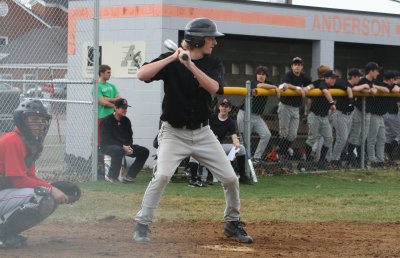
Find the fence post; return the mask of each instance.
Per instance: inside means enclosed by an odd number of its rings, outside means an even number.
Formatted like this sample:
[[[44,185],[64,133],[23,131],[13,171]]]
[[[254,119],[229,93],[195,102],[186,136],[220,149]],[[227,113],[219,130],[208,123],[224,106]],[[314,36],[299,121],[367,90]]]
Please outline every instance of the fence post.
[[[97,124],[98,116],[98,81],[99,59],[99,13],[100,5],[99,0],[94,0],[94,15],[93,20],[94,20],[93,57],[94,64],[93,75],[93,139],[92,162],[92,180],[97,182],[98,166],[98,128]]]
[[[248,158],[248,159],[251,158],[251,107],[252,103],[251,102],[252,96],[251,81],[247,80],[249,81],[246,81],[246,85],[247,93],[245,99],[244,121],[244,143],[246,150]],[[247,164],[246,169],[246,174],[249,174],[249,167]]]
[[[366,97],[362,97],[362,111],[361,132],[361,169],[364,169],[365,167],[365,147],[366,132],[365,128],[366,124],[365,122],[366,114]],[[359,153],[358,155],[360,155]]]

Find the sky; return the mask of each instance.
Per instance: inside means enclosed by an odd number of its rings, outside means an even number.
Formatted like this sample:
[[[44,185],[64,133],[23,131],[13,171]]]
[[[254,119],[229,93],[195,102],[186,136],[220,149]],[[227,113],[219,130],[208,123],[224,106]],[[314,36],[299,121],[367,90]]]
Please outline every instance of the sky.
[[[314,6],[318,7],[335,8],[341,9],[362,11],[377,12],[395,14],[400,15],[400,0],[397,2],[389,0],[291,0],[294,5]]]

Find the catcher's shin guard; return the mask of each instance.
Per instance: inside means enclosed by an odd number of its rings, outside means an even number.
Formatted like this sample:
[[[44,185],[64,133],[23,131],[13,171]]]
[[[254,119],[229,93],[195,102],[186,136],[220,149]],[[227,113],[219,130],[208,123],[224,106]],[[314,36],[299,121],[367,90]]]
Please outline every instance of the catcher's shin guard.
[[[17,235],[22,232],[38,224],[52,214],[57,207],[55,200],[49,193],[44,196],[38,195],[37,199],[32,202],[25,205],[21,205],[14,210],[5,215],[0,218],[0,238],[12,236]],[[39,199],[38,203],[34,203]]]

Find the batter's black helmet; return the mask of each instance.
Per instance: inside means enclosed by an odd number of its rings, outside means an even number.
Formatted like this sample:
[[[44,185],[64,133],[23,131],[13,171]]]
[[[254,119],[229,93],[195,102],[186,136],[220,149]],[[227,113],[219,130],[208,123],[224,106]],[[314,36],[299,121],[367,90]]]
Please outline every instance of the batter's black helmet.
[[[207,36],[214,37],[224,36],[224,34],[219,32],[217,29],[217,25],[211,20],[207,18],[197,18],[188,22],[188,23],[185,28],[184,36],[184,40],[188,42],[191,45],[198,48],[202,47],[205,42],[203,38]]]
[[[41,101],[37,100],[28,99],[20,103],[18,107],[15,110],[13,114],[13,119],[16,126],[24,135],[26,137],[42,142],[46,136],[49,126],[51,117],[44,106]],[[26,122],[26,117],[29,116],[35,116],[33,115],[45,117],[46,121],[41,133],[38,137],[33,135],[29,126]]]

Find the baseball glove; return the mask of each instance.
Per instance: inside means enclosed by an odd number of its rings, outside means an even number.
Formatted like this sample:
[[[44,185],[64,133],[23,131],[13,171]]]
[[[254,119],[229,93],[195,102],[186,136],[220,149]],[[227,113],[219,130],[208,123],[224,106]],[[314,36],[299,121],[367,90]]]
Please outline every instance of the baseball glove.
[[[81,196],[81,189],[75,184],[71,182],[67,181],[59,181],[51,183],[51,185],[57,188],[63,192],[64,194],[68,196],[69,202],[69,203],[73,203],[79,200]]]

